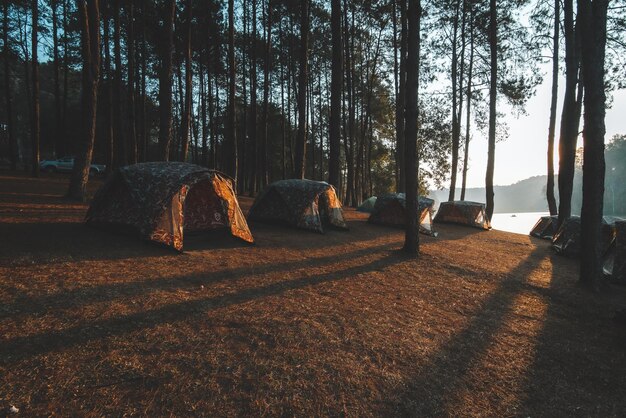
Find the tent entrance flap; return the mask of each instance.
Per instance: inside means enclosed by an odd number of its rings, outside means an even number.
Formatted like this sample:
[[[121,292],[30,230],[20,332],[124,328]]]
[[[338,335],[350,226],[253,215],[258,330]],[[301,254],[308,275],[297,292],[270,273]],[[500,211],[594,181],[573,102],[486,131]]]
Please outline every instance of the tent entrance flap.
[[[184,206],[184,230],[187,232],[196,232],[224,228],[228,227],[228,218],[221,199],[217,196],[211,183],[209,178],[193,185],[187,193]]]

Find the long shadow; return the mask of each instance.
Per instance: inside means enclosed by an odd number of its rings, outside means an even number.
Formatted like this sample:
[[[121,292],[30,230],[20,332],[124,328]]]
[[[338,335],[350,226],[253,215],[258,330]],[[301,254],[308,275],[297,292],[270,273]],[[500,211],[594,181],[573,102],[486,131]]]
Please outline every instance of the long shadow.
[[[393,244],[384,244],[348,252],[313,258],[306,258],[296,261],[277,263],[269,263],[214,272],[135,281],[98,285],[63,291],[55,294],[30,297],[17,297],[14,302],[0,305],[0,319],[9,318],[15,319],[29,314],[42,314],[50,310],[70,307],[74,308],[92,303],[104,302],[120,298],[126,298],[158,291],[168,291],[217,283],[227,280],[235,281],[247,276],[253,271],[255,275],[261,275],[307,268],[316,268],[335,263],[340,264],[345,261],[355,259],[367,254],[393,248]]]
[[[367,264],[352,267],[311,277],[302,277],[295,280],[276,282],[266,285],[247,289],[234,293],[194,300],[168,304],[155,309],[103,320],[98,320],[57,331],[52,331],[30,336],[12,338],[0,342],[0,364],[9,365],[16,361],[29,358],[108,337],[122,335],[168,323],[176,322],[217,309],[276,295],[324,283],[342,280],[361,274],[383,269],[406,259],[400,252],[389,251],[382,258]]]
[[[0,223],[0,233],[2,237],[0,244],[0,264],[7,266],[19,265],[23,263],[32,264],[49,264],[58,262],[102,260],[110,260],[152,256],[161,256],[176,253],[165,248],[142,241],[136,236],[111,233],[88,227],[82,223],[76,222],[42,222],[38,223]]]
[[[455,335],[436,352],[430,359],[420,366],[420,371],[407,385],[407,391],[400,397],[399,404],[395,405],[393,413],[408,416],[429,416],[451,414],[446,409],[446,403],[453,394],[458,391],[463,383],[463,378],[475,359],[479,358],[485,351],[491,342],[494,334],[504,323],[507,314],[511,312],[513,301],[520,291],[525,278],[522,274],[531,266],[539,265],[540,261],[546,256],[546,249],[542,247],[536,247],[529,256],[516,267],[510,271],[484,303],[479,314],[473,318],[467,327]],[[446,376],[443,382],[441,376]]]
[[[543,326],[536,338],[536,352],[533,362],[529,367],[526,390],[520,410],[524,415],[567,416],[623,416],[626,411],[626,399],[624,392],[626,384],[626,334],[611,319],[612,313],[626,305],[626,290],[612,287],[600,295],[595,295],[577,285],[578,265],[552,253],[552,274],[549,288],[541,289],[541,293],[548,305]]]

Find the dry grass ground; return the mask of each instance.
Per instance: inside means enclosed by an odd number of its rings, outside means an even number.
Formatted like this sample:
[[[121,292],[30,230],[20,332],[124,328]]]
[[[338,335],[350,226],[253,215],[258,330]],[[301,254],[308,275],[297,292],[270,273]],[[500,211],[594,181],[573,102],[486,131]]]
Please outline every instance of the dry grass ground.
[[[626,290],[613,287],[596,296],[576,286],[577,263],[554,255],[546,242],[499,231],[486,232],[455,226],[439,226],[440,238],[421,237],[421,256],[415,261],[398,253],[404,236],[401,231],[367,224],[363,215],[348,209],[350,232],[330,231],[323,235],[271,225],[251,224],[257,243],[252,247],[218,234],[189,237],[183,254],[82,225],[86,205],[70,203],[61,198],[68,180],[64,177],[36,179],[0,173],[0,415],[13,404],[25,416],[66,415],[289,416],[420,416],[443,415],[496,416],[624,416],[626,412],[626,329],[610,320],[615,311],[626,306]],[[241,198],[243,208],[249,207],[251,199]]]

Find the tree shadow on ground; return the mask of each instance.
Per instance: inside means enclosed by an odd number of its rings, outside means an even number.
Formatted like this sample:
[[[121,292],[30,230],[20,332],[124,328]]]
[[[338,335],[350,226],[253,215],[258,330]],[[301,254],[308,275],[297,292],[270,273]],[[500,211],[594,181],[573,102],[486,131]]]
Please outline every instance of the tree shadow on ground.
[[[397,403],[389,405],[394,415],[415,416],[446,415],[463,412],[447,410],[449,400],[457,392],[463,389],[465,375],[474,362],[482,356],[491,342],[494,334],[504,324],[506,315],[512,310],[513,302],[526,278],[524,274],[532,266],[538,265],[545,254],[545,248],[536,247],[528,257],[506,275],[500,282],[497,288],[482,305],[479,312],[464,329],[454,335],[448,342],[443,344],[432,356],[419,366],[419,371],[406,385],[406,392],[397,398]]]
[[[296,280],[276,281],[267,284],[213,297],[196,299],[167,304],[153,309],[106,319],[87,322],[64,329],[8,339],[0,342],[0,364],[9,365],[14,362],[53,352],[89,342],[113,336],[125,335],[139,330],[151,328],[164,324],[173,324],[191,317],[204,314],[208,311],[282,294],[286,292],[334,281],[342,280],[362,274],[386,268],[407,259],[400,251],[386,251],[383,257],[367,264],[355,266],[336,271],[310,276],[306,274]]]
[[[334,264],[341,265],[349,260],[380,251],[391,251],[394,246],[390,244],[383,244],[346,252],[330,254],[322,257],[305,258],[294,261],[282,262],[270,262],[232,269],[208,271],[197,274],[155,278],[117,283],[109,283],[60,291],[52,294],[18,297],[11,303],[4,303],[0,308],[0,319],[5,318],[17,319],[29,315],[41,315],[51,310],[71,307],[75,308],[92,303],[98,303],[110,301],[120,298],[126,298],[139,296],[159,291],[173,291],[181,289],[197,288],[199,286],[209,285],[225,281],[234,281],[248,277],[252,274],[256,276],[265,275],[280,272],[288,272],[300,269],[313,269],[328,266]]]
[[[578,285],[578,263],[569,263],[568,269],[562,256],[551,254],[552,268],[552,278],[548,287],[535,289],[548,304],[542,328],[536,338],[536,354],[528,372],[528,382],[520,410],[527,415],[564,416],[623,416],[626,409],[626,399],[624,392],[626,380],[626,331],[612,320],[613,312],[626,306],[626,289],[609,286],[600,294],[594,294]]]

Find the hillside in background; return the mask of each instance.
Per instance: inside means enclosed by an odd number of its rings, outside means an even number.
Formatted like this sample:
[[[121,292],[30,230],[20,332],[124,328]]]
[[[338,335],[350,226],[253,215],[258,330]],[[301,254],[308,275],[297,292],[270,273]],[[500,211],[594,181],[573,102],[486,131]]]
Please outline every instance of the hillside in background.
[[[529,178],[510,185],[494,187],[495,200],[494,213],[500,213],[523,212],[547,212],[548,208],[545,196],[547,176],[543,175]],[[573,211],[575,214],[579,214],[582,200],[581,185],[582,183],[581,172],[577,171],[574,182]],[[465,200],[473,201],[485,203],[485,187],[481,188],[467,188],[466,193]],[[438,190],[430,191],[430,197],[436,199],[436,206],[442,201],[448,200],[449,189]],[[461,191],[457,188],[456,199],[459,199]],[[555,191],[558,200],[558,191],[555,187]],[[558,180],[555,177],[555,184]]]

